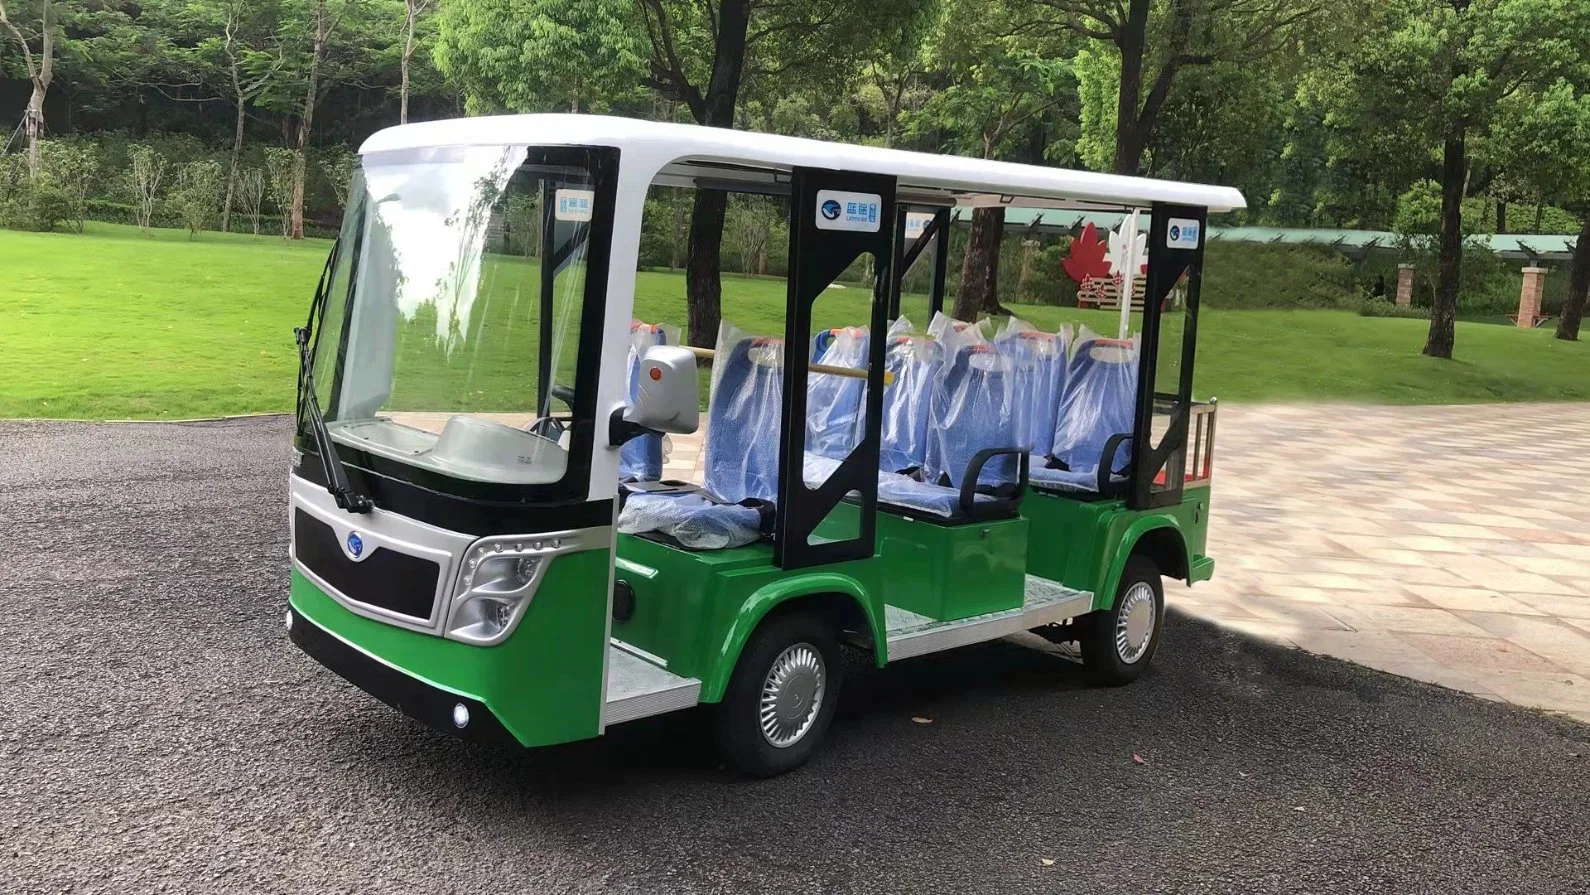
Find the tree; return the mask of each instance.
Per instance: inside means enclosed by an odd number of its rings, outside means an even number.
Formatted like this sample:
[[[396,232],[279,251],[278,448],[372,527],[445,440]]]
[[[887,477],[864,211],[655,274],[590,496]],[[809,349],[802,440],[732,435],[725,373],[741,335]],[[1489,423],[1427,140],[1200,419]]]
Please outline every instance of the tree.
[[[293,200],[296,162],[296,154],[291,150],[279,147],[270,147],[265,151],[266,171],[265,181],[267,191],[277,207],[283,239],[289,239],[292,235],[291,217],[289,209]]]
[[[1584,150],[1590,143],[1590,90],[1580,90],[1566,78],[1537,91],[1516,94],[1503,103],[1482,153],[1499,163],[1537,196],[1551,196],[1554,202],[1579,214],[1582,220],[1571,261],[1567,294],[1555,333],[1558,339],[1577,340],[1590,287],[1590,157]],[[1581,82],[1590,87],[1590,72],[1580,71]]]
[[[261,212],[268,185],[266,173],[257,167],[251,167],[242,171],[238,181],[237,196],[242,205],[242,209],[250,220],[253,235],[257,237],[261,234]]]
[[[180,210],[191,237],[213,225],[221,196],[223,181],[222,168],[215,160],[202,159],[185,164],[178,171],[178,189],[174,197]]]
[[[92,146],[79,141],[50,140],[44,143],[42,154],[43,172],[59,190],[63,201],[62,209],[67,213],[65,219],[77,233],[83,232],[88,196],[96,184],[100,168],[99,159]]]
[[[684,107],[699,125],[734,128],[737,103],[746,81],[818,84],[849,80],[854,70],[845,65],[875,47],[883,25],[922,16],[929,5],[927,0],[819,0],[799,5],[775,0],[638,0],[649,52],[645,84]],[[692,211],[686,272],[690,342],[708,348],[715,340],[721,317],[720,257],[726,211],[726,193],[714,190],[696,190]]]
[[[1424,355],[1452,358],[1464,242],[1462,211],[1471,169],[1469,142],[1485,134],[1503,101],[1531,85],[1550,81],[1580,56],[1587,31],[1582,3],[1571,0],[1389,0],[1355,49],[1321,73],[1332,114],[1330,128],[1348,136],[1347,142],[1364,142],[1362,134],[1382,135],[1366,142],[1381,145],[1391,163],[1411,146],[1439,147],[1441,200],[1440,263]],[[1395,141],[1384,139],[1388,130],[1401,138]]]
[[[401,57],[400,109],[399,124],[408,124],[411,75],[411,66],[415,48],[417,26],[421,18],[433,4],[434,0],[405,0],[405,15],[404,36]]]
[[[1186,68],[1226,61],[1248,64],[1280,49],[1299,27],[1330,12],[1344,14],[1343,4],[1316,0],[1034,0],[1018,27],[1025,33],[1050,34],[1061,31],[1113,46],[1118,67],[1118,88],[1114,93],[1114,148],[1111,171],[1135,175],[1179,74]]]
[[[436,62],[450,80],[465,90],[470,111],[584,110],[634,102],[633,87],[638,82],[685,111],[699,125],[734,128],[741,91],[751,81],[786,87],[846,83],[856,74],[856,60],[876,45],[884,26],[920,15],[930,0],[813,0],[801,4],[779,0],[453,0],[441,8]],[[720,260],[727,200],[721,191],[699,190],[694,197],[686,268],[690,339],[694,345],[710,346],[717,335],[721,305]]]
[[[129,155],[131,164],[129,174],[132,190],[136,200],[135,209],[135,219],[141,231],[147,234],[152,226],[155,209],[166,174],[168,166],[166,158],[150,146],[139,145],[132,148]]]
[[[27,143],[29,177],[36,180],[40,175],[42,168],[41,144],[44,134],[44,101],[54,75],[55,47],[58,36],[55,5],[57,0],[39,0],[35,14],[29,21],[37,20],[37,27],[26,31],[30,23],[20,25],[11,18],[4,0],[0,0],[0,25],[8,34],[23,58],[25,72],[31,87],[30,97],[24,115],[24,127]]]
[[[250,106],[270,88],[285,64],[278,34],[282,11],[279,0],[184,0],[161,4],[149,3],[138,23],[156,33],[153,43],[160,54],[164,76],[187,86],[203,86],[204,92],[192,99],[203,103],[220,97],[232,105],[232,143],[226,174],[221,229],[228,232],[239,180]],[[170,84],[158,86],[163,94],[170,96]]]
[[[395,0],[282,0],[281,32],[283,63],[281,73],[258,98],[257,103],[282,115],[285,135],[294,155],[291,199],[288,207],[290,238],[303,237],[308,150],[313,136],[318,106],[332,88],[357,80],[375,80],[383,61],[390,63],[390,50],[397,42],[391,27],[396,23]]]
[[[633,0],[456,0],[441,7],[435,59],[439,71],[464,92],[471,113],[571,111],[602,111],[615,99],[637,91],[644,71],[644,41],[635,20]]]
[[[947,4],[926,53],[943,61],[948,86],[931,97],[911,119],[910,132],[919,139],[939,132],[938,149],[988,159],[1008,157],[1023,142],[1041,144],[1043,155],[1066,154],[1065,141],[1054,141],[1044,126],[1075,93],[1070,63],[1024,36],[1011,36],[1005,4],[961,0]],[[998,266],[1004,231],[1004,206],[994,205],[975,209],[952,312],[956,318],[973,322],[981,314],[1008,314],[998,299]]]

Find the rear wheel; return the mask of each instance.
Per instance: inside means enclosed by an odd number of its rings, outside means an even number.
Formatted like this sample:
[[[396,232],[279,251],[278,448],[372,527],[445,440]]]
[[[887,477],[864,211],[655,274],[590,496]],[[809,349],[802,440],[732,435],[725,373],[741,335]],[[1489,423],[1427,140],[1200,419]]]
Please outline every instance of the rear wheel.
[[[843,665],[832,627],[821,617],[808,612],[790,612],[765,620],[747,642],[717,712],[717,739],[725,760],[738,771],[761,778],[782,773],[805,763],[818,747],[833,717]]]
[[[1123,571],[1112,608],[1091,614],[1080,641],[1086,676],[1096,684],[1115,686],[1131,682],[1141,675],[1151,661],[1159,643],[1164,617],[1164,602],[1162,578],[1156,564],[1145,556],[1132,556]]]

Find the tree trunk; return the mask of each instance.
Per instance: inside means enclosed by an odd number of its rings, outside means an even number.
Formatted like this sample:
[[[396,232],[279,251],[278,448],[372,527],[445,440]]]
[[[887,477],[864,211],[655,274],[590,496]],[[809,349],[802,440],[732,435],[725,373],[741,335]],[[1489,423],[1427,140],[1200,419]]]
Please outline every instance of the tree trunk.
[[[1004,313],[997,294],[999,257],[1004,228],[1004,207],[976,208],[972,216],[970,233],[951,316],[964,321],[975,322],[980,313]]]
[[[1121,60],[1121,74],[1117,105],[1116,146],[1114,173],[1136,175],[1145,142],[1140,134],[1139,114],[1142,92],[1143,67],[1150,5],[1150,0],[1131,0],[1125,23],[1116,40]]]
[[[233,146],[231,152],[229,170],[222,216],[221,232],[229,234],[235,194],[238,181],[241,155],[245,137],[245,98],[239,93],[236,98],[237,108]]]
[[[1455,338],[1455,324],[1461,275],[1463,243],[1461,206],[1466,173],[1466,135],[1463,126],[1453,126],[1444,140],[1442,180],[1442,205],[1439,274],[1431,310],[1430,328],[1423,354],[1448,359],[1452,357]]]
[[[1584,221],[1576,243],[1570,267],[1568,287],[1563,309],[1556,331],[1556,338],[1566,340],[1577,340],[1587,298],[1590,293],[1590,209],[1586,209]]]
[[[304,211],[307,171],[307,151],[312,131],[312,120],[318,100],[318,79],[320,67],[324,58],[329,32],[325,0],[317,0],[315,9],[316,27],[315,38],[302,114],[299,124],[293,170],[293,180],[290,237],[295,240],[304,238]]]
[[[407,0],[406,7],[405,42],[401,57],[400,74],[400,124],[408,123],[409,114],[410,70],[414,44],[414,37],[418,10],[416,4],[416,0]]]
[[[684,203],[679,201],[680,197],[675,197],[674,239],[670,256],[670,269],[677,270],[684,267],[688,258],[687,241],[688,230],[687,225],[688,219]]]
[[[707,349],[715,346],[721,318],[721,289],[720,262],[722,238],[727,205],[727,194],[720,190],[698,189],[695,194],[691,221],[689,247],[686,262],[689,344]]]
[[[720,259],[726,208],[726,195],[720,191],[698,190],[692,214],[690,243],[686,274],[690,345],[698,347],[714,347],[721,318],[721,284]],[[692,110],[701,125],[732,128],[738,92],[742,80],[751,0],[724,0],[719,11],[713,66],[708,88],[702,101]]]
[[[1503,234],[1507,232],[1507,202],[1498,199],[1495,206],[1495,214],[1496,218],[1495,231],[1498,234]]]
[[[41,81],[34,80],[29,102],[25,111],[25,133],[27,142],[28,166],[30,179],[36,179],[40,176],[42,168],[42,156],[41,143],[44,129],[43,116],[43,106],[46,88]]]

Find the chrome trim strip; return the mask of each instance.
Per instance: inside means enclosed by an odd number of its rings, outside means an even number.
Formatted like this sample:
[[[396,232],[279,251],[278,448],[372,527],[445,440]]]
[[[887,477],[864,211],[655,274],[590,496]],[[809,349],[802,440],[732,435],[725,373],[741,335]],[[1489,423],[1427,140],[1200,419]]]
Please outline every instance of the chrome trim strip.
[[[608,547],[609,551],[608,574],[606,590],[606,609],[604,615],[604,641],[611,646],[603,654],[601,681],[601,691],[604,697],[604,711],[598,718],[598,735],[605,733],[606,724],[605,715],[605,701],[609,684],[612,649],[613,603],[616,585],[617,535],[618,501],[614,499],[613,504],[612,523],[609,528]]]
[[[890,631],[887,640],[887,661],[895,661],[995,639],[1043,625],[1061,622],[1087,613],[1093,609],[1093,593],[1068,589],[1056,582],[1028,575],[1024,605],[1019,608],[953,621],[935,621],[916,616],[903,627]]]
[[[616,638],[610,638],[610,644],[618,649],[665,669],[669,666],[667,660],[646,651]]]
[[[659,574],[658,570],[620,557],[615,557],[615,565],[626,572],[648,579],[653,579]]]

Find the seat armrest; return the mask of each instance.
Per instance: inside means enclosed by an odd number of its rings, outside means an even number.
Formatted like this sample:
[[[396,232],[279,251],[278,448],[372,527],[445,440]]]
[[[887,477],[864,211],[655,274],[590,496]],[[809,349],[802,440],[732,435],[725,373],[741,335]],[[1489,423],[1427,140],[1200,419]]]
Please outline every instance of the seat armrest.
[[[1114,474],[1113,467],[1113,459],[1119,447],[1124,443],[1129,443],[1132,437],[1130,433],[1114,433],[1107,440],[1102,450],[1097,472],[1098,477],[1097,486],[1097,492],[1101,495],[1110,495],[1113,488],[1111,478]]]
[[[959,490],[960,509],[966,518],[976,520],[1009,513],[1020,505],[1028,484],[1029,470],[1029,454],[1024,448],[989,448],[978,451],[969,462]],[[1017,457],[1018,475],[1015,494],[1010,497],[976,501],[978,481],[983,468],[991,458],[1013,454]]]

